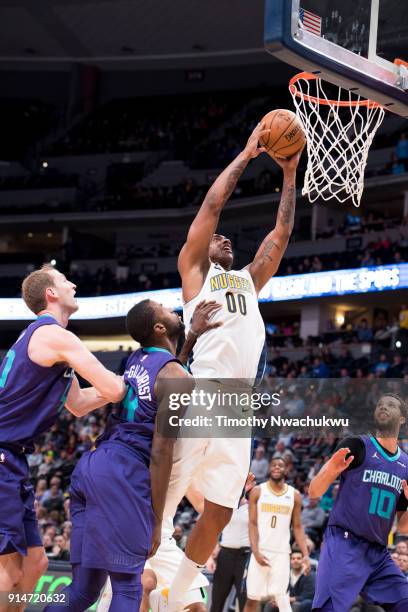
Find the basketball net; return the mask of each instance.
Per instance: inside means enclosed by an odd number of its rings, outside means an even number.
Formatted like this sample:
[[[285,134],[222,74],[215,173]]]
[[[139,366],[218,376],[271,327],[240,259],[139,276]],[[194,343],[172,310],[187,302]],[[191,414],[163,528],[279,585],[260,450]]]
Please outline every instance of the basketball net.
[[[310,203],[320,198],[326,201],[333,198],[341,202],[351,199],[355,207],[359,206],[364,187],[364,174],[369,150],[375,135],[384,117],[384,108],[378,103],[362,98],[357,94],[339,87],[338,99],[329,99],[324,90],[324,83],[315,75],[303,72],[293,77],[290,82],[289,87],[296,108],[296,112],[306,132],[308,161],[302,194],[308,196]]]

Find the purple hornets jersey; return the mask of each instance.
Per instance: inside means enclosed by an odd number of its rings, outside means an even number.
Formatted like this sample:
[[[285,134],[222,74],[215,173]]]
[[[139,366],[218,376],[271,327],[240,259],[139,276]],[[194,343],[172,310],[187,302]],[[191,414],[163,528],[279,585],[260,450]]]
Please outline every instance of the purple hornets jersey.
[[[408,478],[408,455],[399,449],[397,453],[391,457],[387,455],[379,444],[373,437],[361,436],[365,446],[365,459],[360,467],[344,471],[341,476],[340,487],[332,510],[329,517],[328,525],[340,527],[370,542],[374,542],[387,546],[388,536],[391,530],[396,510],[396,506],[402,490],[402,480]]]
[[[66,364],[59,364],[49,367],[44,367],[36,364],[28,357],[28,345],[34,331],[44,325],[60,325],[51,315],[41,315],[22,332],[17,340],[7,353],[0,367],[0,443],[17,445],[25,447],[29,451],[33,449],[33,442],[36,437],[52,426],[56,419],[60,410],[64,407],[67,395],[72,382],[73,372]]]
[[[118,411],[110,416],[108,422],[106,430],[98,440],[97,444],[106,440],[115,440],[130,446],[136,450],[146,464],[149,464],[156,413],[158,407],[154,390],[155,381],[159,372],[167,363],[178,360],[167,350],[155,347],[146,347],[133,352],[127,361],[124,376],[124,380],[126,384],[127,392],[119,407]]]

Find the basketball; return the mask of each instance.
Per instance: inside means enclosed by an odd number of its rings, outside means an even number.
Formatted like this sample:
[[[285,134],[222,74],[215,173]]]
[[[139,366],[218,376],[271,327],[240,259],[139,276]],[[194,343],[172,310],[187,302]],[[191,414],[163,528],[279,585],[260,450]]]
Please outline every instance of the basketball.
[[[288,158],[297,153],[304,145],[306,138],[302,125],[295,113],[286,109],[276,109],[266,114],[261,121],[265,124],[264,130],[270,130],[269,134],[261,137],[260,142],[266,148],[268,153],[272,153],[278,157]]]

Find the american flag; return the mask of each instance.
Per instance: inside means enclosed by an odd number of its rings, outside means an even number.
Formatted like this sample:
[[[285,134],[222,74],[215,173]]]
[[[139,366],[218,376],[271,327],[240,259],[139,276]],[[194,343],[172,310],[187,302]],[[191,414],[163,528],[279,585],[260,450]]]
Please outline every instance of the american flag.
[[[321,36],[321,17],[307,10],[300,8],[299,14],[299,18],[303,25],[303,29],[307,31],[316,35]]]

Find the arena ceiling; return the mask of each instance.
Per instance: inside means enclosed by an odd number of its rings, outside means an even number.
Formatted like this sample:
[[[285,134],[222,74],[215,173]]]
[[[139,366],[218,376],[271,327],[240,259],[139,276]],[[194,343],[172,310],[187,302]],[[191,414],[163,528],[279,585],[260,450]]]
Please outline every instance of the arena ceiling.
[[[254,63],[273,60],[263,49],[263,22],[264,0],[59,0],[0,0],[0,64],[16,67],[20,64],[46,64],[82,62],[104,65],[118,64],[122,68],[128,64],[132,69],[159,66],[163,68],[164,61],[179,65],[199,66],[227,64]]]

